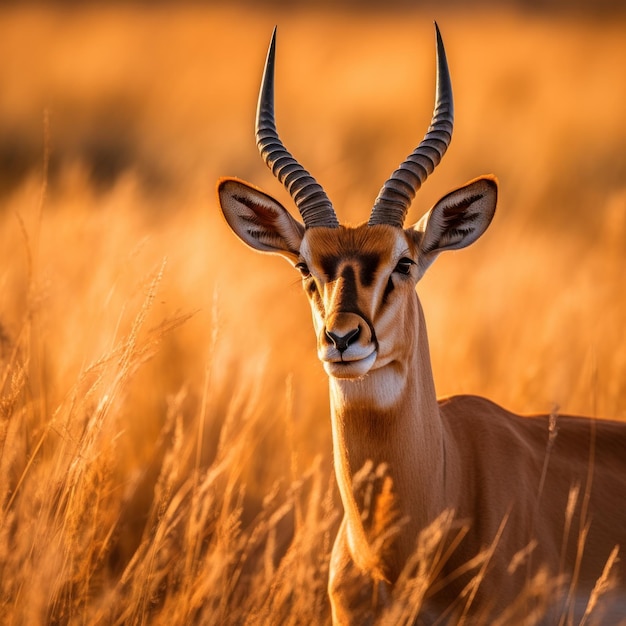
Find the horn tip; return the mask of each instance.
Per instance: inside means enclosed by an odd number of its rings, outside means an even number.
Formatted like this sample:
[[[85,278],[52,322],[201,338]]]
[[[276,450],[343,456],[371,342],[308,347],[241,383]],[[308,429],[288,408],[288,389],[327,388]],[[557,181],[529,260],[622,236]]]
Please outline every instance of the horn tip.
[[[438,53],[442,53],[443,52],[444,57],[445,55],[445,50],[443,42],[443,40],[440,29],[437,22],[435,20],[434,22],[436,37],[436,42]]]
[[[436,36],[437,42],[440,46],[443,43],[441,34],[440,29],[436,20],[433,21],[433,22],[435,29]]]
[[[275,25],[272,31],[269,48],[269,53],[274,54],[275,47],[276,43],[277,27],[277,25]]]

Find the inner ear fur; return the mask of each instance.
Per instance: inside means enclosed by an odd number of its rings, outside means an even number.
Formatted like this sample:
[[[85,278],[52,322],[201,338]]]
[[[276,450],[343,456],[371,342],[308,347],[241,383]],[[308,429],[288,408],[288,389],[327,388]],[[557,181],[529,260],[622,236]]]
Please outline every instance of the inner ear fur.
[[[228,224],[235,234],[248,246],[259,251],[280,254],[294,264],[298,259],[300,246],[305,229],[304,225],[294,219],[281,203],[251,184],[234,178],[223,178],[218,181],[217,192],[219,205]]]
[[[478,239],[485,231],[491,222],[496,209],[498,185],[495,176],[488,175],[477,178],[444,196],[419,221],[411,230],[414,238],[419,247],[425,267],[429,265],[441,251],[464,248]]]

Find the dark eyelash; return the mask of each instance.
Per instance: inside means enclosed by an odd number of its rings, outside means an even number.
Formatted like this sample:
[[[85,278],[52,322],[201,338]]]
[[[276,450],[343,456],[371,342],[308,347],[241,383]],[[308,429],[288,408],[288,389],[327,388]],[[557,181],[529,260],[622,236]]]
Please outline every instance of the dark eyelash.
[[[394,267],[394,272],[399,273],[405,275],[409,275],[411,270],[411,266],[415,264],[413,260],[407,257],[402,257],[397,263],[395,269]]]
[[[306,278],[310,276],[310,271],[306,263],[302,262],[300,262],[295,265],[296,270],[297,268],[301,274],[304,278]]]

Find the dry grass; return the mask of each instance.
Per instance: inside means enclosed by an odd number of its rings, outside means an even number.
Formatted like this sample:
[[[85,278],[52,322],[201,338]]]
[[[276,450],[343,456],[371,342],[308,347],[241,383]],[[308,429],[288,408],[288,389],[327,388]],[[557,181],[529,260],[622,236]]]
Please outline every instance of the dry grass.
[[[278,115],[286,142],[324,185],[343,219],[363,220],[382,181],[418,139],[431,112],[433,57],[431,15],[384,15],[215,8],[149,9],[115,7],[71,11],[40,8],[4,10],[0,22],[0,82],[5,86],[0,107],[0,292],[0,613],[3,624],[327,623],[326,564],[339,513],[331,470],[326,381],[316,360],[307,307],[288,264],[252,255],[233,240],[218,215],[212,188],[219,174],[246,177],[288,202],[255,153],[251,130],[257,81],[271,27],[279,22]],[[446,40],[456,88],[457,131],[449,154],[412,209],[414,219],[448,188],[489,170],[499,175],[502,191],[498,217],[485,239],[472,249],[440,259],[421,284],[439,393],[470,392],[486,395],[516,411],[561,411],[626,418],[626,350],[622,349],[626,296],[621,288],[626,257],[626,98],[624,22],[598,23],[527,15],[445,12],[437,17]],[[412,580],[398,594],[394,621],[408,620],[423,592],[423,580]],[[49,172],[43,177],[43,110],[49,110]],[[445,524],[424,537],[424,551],[442,533]],[[540,580],[527,594],[560,582]]]

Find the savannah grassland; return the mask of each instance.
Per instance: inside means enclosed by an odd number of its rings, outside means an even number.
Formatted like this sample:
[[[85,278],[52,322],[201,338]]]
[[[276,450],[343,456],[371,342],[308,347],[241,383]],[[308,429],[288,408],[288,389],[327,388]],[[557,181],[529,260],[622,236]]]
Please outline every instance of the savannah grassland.
[[[456,96],[456,134],[446,158],[418,196],[409,216],[414,221],[450,188],[483,173],[494,172],[502,185],[498,211],[491,229],[473,248],[441,257],[418,287],[427,318],[437,393],[478,393],[519,412],[566,412],[626,419],[626,115],[626,21],[610,16],[594,20],[510,12],[333,12],[190,6],[146,8],[4,8],[0,14],[0,618],[1,624],[322,624],[330,622],[326,593],[327,559],[341,513],[332,474],[326,379],[316,359],[308,308],[293,270],[284,261],[248,252],[226,228],[216,206],[214,187],[217,176],[234,175],[255,182],[290,206],[288,196],[266,170],[255,149],[252,130],[257,87],[271,28],[278,23],[277,118],[285,143],[325,187],[342,220],[365,220],[380,185],[423,135],[432,111],[434,71],[433,17],[438,20],[446,42]]]

